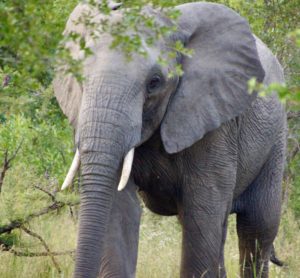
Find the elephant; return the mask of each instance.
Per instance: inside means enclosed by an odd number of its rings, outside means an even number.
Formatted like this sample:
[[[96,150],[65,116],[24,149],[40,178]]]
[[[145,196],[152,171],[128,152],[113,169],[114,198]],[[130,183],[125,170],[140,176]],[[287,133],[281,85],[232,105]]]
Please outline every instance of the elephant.
[[[241,277],[268,277],[268,266],[273,250],[273,243],[278,231],[281,208],[281,185],[285,160],[286,138],[286,115],[284,106],[275,92],[263,97],[256,92],[249,92],[248,81],[254,78],[258,84],[284,83],[283,70],[277,59],[260,39],[253,35],[246,20],[226,6],[213,3],[198,2],[183,4],[175,7],[181,14],[175,23],[160,11],[150,6],[143,7],[142,13],[153,18],[158,26],[176,26],[175,30],[155,39],[151,46],[144,43],[153,30],[144,26],[138,31],[147,55],[133,54],[129,61],[121,48],[111,48],[112,35],[102,31],[95,37],[81,19],[82,15],[88,16],[94,26],[100,26],[104,19],[112,24],[122,21],[123,8],[115,5],[108,16],[87,3],[80,3],[72,13],[66,25],[65,35],[77,32],[77,40],[67,40],[64,45],[75,60],[82,61],[83,82],[79,82],[72,73],[64,74],[58,69],[53,82],[54,92],[62,111],[68,118],[75,131],[76,154],[63,188],[69,184],[80,164],[81,174],[79,228],[74,277],[135,277],[141,209],[138,194],[150,210],[161,215],[177,215],[182,228],[182,251],[180,271],[180,277],[226,277],[224,262],[224,247],[229,213],[236,213],[239,244]],[[160,63],[158,58],[176,42],[180,41],[187,49],[193,50],[192,57],[179,53],[174,57],[167,56],[167,65]],[[92,54],[84,58],[79,44],[83,38]],[[170,74],[178,65],[182,66],[183,74]]]

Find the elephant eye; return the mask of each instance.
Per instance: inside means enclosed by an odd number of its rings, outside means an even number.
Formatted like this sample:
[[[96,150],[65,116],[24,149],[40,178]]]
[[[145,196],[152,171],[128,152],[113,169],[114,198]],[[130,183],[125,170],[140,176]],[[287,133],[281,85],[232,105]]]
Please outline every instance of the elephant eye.
[[[159,87],[160,87],[161,83],[162,83],[162,79],[160,75],[156,74],[150,79],[150,80],[147,85],[147,89],[148,93],[152,93],[153,92]]]

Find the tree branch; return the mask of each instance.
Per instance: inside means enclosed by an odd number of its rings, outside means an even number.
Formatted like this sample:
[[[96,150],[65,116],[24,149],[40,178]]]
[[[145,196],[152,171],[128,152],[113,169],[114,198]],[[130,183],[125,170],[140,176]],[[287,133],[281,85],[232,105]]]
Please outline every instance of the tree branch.
[[[16,250],[13,247],[13,246],[8,245],[5,243],[1,241],[0,242],[0,251],[6,251],[16,256],[23,257],[43,257],[50,256],[49,252],[31,252],[25,251],[27,252]],[[51,254],[53,256],[61,256],[70,255],[74,261],[74,256],[76,252],[75,248],[74,250],[58,251],[52,251]]]
[[[24,140],[25,139],[22,139],[16,149],[12,156],[8,159],[8,163],[9,165],[14,158],[15,160],[15,158],[20,150],[23,144]]]
[[[49,196],[53,202],[57,202],[56,201],[55,193],[51,193],[51,192],[37,185],[34,185],[34,189],[35,188],[43,192]]]
[[[66,206],[74,206],[79,204],[79,201],[71,202],[65,202],[55,201],[55,202],[48,206],[38,211],[28,215],[28,216],[23,219],[18,219],[12,220],[9,224],[1,226],[0,227],[0,234],[10,232],[15,229],[19,228],[30,221],[32,219],[46,214],[52,211],[58,210],[61,209]]]
[[[0,176],[0,193],[1,193],[4,180],[7,170],[11,167],[10,166],[8,162],[8,150],[6,150],[4,156],[4,160],[1,173]]]
[[[1,173],[0,176],[0,193],[1,193],[4,180],[6,173],[9,169],[11,167],[11,163],[15,158],[20,150],[24,140],[23,138],[19,144],[11,157],[8,157],[8,150],[5,150],[4,155],[4,160]]]
[[[42,244],[49,255],[54,265],[58,272],[59,273],[61,273],[61,269],[58,263],[50,250],[49,246],[47,244],[43,238],[41,236],[25,227],[26,226],[22,226],[21,229],[28,234],[33,237],[37,238],[41,243]]]

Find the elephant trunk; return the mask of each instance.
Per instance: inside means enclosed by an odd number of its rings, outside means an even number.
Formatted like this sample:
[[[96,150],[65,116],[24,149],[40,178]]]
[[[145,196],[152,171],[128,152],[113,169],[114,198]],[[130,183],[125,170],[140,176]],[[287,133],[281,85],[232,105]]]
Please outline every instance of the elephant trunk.
[[[81,172],[83,181],[80,192],[80,197],[81,201],[78,238],[75,270],[74,277],[78,278],[87,277],[95,278],[99,276],[100,263],[103,252],[103,248],[105,235],[109,222],[113,201],[117,192],[117,188],[120,177],[122,162],[126,153],[132,148],[133,144],[132,135],[134,132],[130,126],[127,113],[121,110],[126,105],[117,99],[114,99],[117,95],[122,96],[124,92],[114,92],[111,88],[107,88],[102,84],[100,92],[86,91],[83,98],[80,115],[79,130],[79,149],[81,164]]]
[[[117,180],[117,167],[112,165],[118,165],[118,159],[113,155],[106,154],[107,149],[105,153],[101,151],[89,153],[83,153],[81,157],[83,182],[81,187],[80,196],[81,201],[80,208],[80,217],[76,259],[76,265],[74,277],[98,277],[99,265],[101,259],[103,242],[105,233],[108,223],[114,197],[116,192]]]

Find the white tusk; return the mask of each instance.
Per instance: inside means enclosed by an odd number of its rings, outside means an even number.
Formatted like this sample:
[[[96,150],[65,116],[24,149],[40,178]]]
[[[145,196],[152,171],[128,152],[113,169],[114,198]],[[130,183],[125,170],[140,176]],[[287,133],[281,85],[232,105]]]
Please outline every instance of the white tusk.
[[[122,172],[120,180],[118,187],[118,191],[119,191],[123,190],[126,186],[127,183],[130,176],[132,166],[134,155],[134,148],[132,148],[125,157],[124,159]]]
[[[80,157],[79,150],[77,149],[73,160],[70,168],[62,186],[61,189],[62,190],[66,189],[69,185],[70,186],[77,172],[80,165]]]

